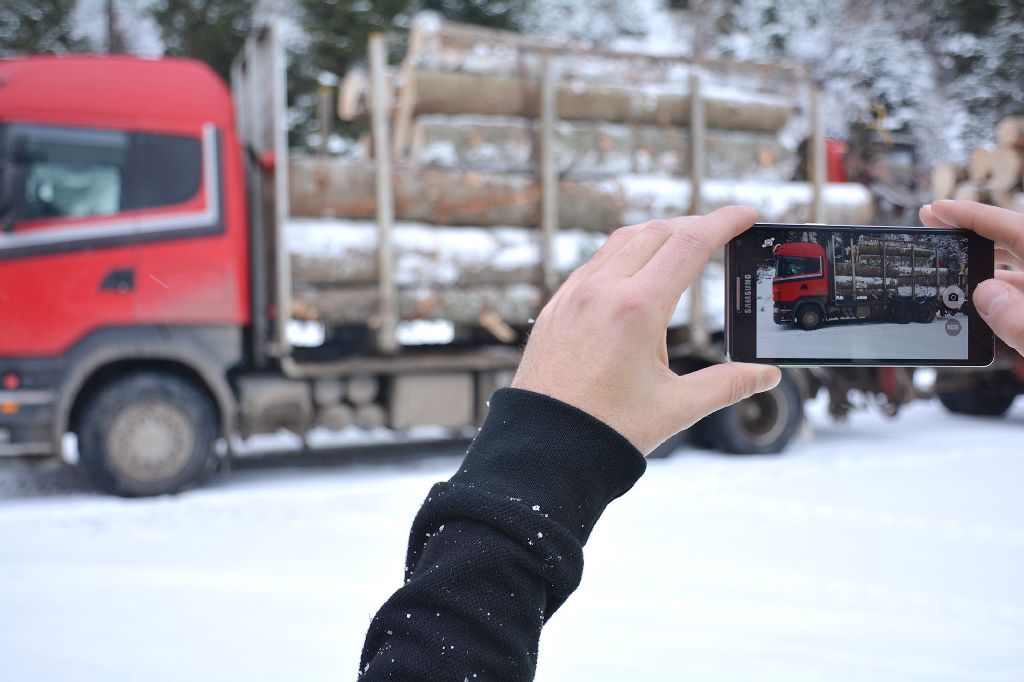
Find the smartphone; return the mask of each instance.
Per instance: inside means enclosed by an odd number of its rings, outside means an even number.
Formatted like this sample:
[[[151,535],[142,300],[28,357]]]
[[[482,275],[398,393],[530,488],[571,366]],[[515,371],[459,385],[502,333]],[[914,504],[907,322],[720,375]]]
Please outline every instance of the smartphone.
[[[737,361],[806,366],[985,366],[993,362],[993,334],[969,301],[976,285],[994,275],[994,243],[967,230],[951,229],[834,225],[757,223],[726,245],[726,342],[728,358]]]

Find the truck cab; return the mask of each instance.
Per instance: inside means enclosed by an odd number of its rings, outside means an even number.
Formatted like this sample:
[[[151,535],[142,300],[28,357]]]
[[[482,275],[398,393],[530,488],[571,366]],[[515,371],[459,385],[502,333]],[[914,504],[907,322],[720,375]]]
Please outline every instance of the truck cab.
[[[774,250],[775,270],[772,283],[773,299],[773,319],[776,324],[790,324],[797,321],[797,314],[817,318],[799,321],[807,328],[813,328],[820,324],[829,297],[829,267],[824,248],[819,244],[811,242],[793,242],[778,245]]]
[[[116,56],[41,56],[0,61],[0,310],[0,455],[58,453],[63,433],[76,430],[92,405],[143,401],[160,393],[155,387],[199,396],[211,413],[204,419],[211,434],[230,427],[234,413],[227,374],[244,359],[243,330],[250,324],[247,212],[243,167],[235,134],[231,95],[218,76],[200,62],[176,59],[150,60]],[[120,451],[124,458],[157,436],[198,443],[194,432],[180,427],[183,415],[169,408],[166,419],[158,423],[142,412],[123,411],[109,421],[103,449]],[[162,472],[183,462],[167,461],[155,466]],[[81,455],[88,458],[91,445],[80,442]]]

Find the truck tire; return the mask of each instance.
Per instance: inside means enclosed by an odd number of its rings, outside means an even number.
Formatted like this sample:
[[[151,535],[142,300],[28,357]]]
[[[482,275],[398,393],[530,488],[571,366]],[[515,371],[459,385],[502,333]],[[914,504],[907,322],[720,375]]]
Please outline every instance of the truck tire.
[[[820,327],[823,322],[823,317],[820,310],[816,305],[810,304],[804,304],[797,309],[795,318],[799,327],[807,331],[811,331]]]
[[[925,303],[915,306],[913,317],[915,322],[923,324],[931,324],[936,318],[937,314],[935,306]]]
[[[672,436],[659,446],[647,456],[647,459],[659,459],[666,458],[685,446],[702,449],[712,449],[716,446],[709,440],[707,418],[699,421],[689,428]]]
[[[1016,396],[1011,392],[998,390],[994,387],[983,383],[965,389],[938,395],[941,404],[951,413],[973,416],[984,416],[995,417],[1002,416],[1009,410]]]
[[[143,370],[109,382],[87,398],[78,420],[79,464],[93,483],[103,491],[124,496],[148,496],[175,493],[200,480],[208,470],[218,432],[216,405],[201,387],[171,372]]]
[[[705,432],[716,449],[727,454],[772,454],[781,452],[798,432],[804,420],[803,403],[798,384],[784,372],[780,384],[770,391],[758,394],[706,417]]]
[[[893,311],[893,321],[898,324],[908,324],[911,322],[913,315],[910,305],[905,303],[897,303]]]

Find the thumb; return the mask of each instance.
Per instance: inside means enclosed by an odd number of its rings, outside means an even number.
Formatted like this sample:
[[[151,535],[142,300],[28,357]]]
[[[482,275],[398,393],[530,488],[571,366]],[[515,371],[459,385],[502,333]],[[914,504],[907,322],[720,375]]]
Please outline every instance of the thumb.
[[[678,397],[669,404],[686,405],[686,428],[713,412],[736,403],[756,393],[767,391],[775,387],[781,381],[781,371],[776,366],[746,363],[734,363],[730,362],[709,367],[678,377],[675,381],[674,391]]]
[[[993,279],[980,283],[971,297],[975,307],[997,336],[1024,356],[1024,293],[1005,282]]]

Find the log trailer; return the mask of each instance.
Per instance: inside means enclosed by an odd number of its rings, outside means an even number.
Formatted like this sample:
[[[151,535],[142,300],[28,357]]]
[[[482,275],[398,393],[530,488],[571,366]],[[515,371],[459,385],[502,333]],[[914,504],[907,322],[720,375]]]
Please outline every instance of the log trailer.
[[[965,274],[958,259],[944,257],[933,245],[863,236],[838,244],[844,237],[829,234],[828,248],[816,242],[805,241],[780,244],[774,248],[775,270],[773,278],[773,321],[779,325],[793,324],[805,330],[815,330],[830,321],[847,320],[929,324],[939,315],[955,315],[964,304]]]
[[[469,342],[410,348],[395,339],[400,316],[391,239],[394,203],[388,153],[376,155],[374,209],[378,233],[374,311],[348,330],[360,341],[343,353],[305,351],[292,345],[288,325],[297,314],[284,226],[289,217],[289,168],[285,121],[285,61],[278,28],[267,26],[254,33],[233,66],[231,91],[208,67],[191,60],[77,56],[0,59],[0,455],[77,458],[77,464],[100,489],[125,496],[178,492],[199,480],[249,435],[286,429],[302,435],[315,425],[387,427],[401,433],[420,425],[441,426],[458,435],[481,422],[492,390],[508,383],[520,357],[521,336],[502,342],[500,319]],[[736,452],[778,452],[802,424],[802,402],[816,392],[822,377],[790,371],[779,388],[712,416],[703,428],[714,446]],[[689,324],[671,331],[669,341],[672,368],[682,373],[722,360],[715,334],[702,327],[702,297],[693,296]],[[551,247],[558,215],[552,191],[543,192],[541,286],[549,293],[558,285]],[[387,99],[370,85],[375,150],[391,149]],[[386,82],[385,41],[380,36],[370,43],[371,80]],[[557,188],[557,177],[547,163],[542,186]]]

